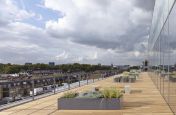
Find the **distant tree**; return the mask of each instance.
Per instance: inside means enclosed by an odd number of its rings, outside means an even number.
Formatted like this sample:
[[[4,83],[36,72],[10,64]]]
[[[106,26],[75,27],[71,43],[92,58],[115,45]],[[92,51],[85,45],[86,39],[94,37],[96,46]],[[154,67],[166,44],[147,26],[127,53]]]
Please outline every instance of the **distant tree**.
[[[63,71],[64,72],[69,72],[67,71],[72,72],[82,71],[89,72],[93,72],[97,70],[110,70],[113,68],[110,66],[103,66],[99,64],[98,65],[84,64],[75,63],[73,64],[64,64],[60,65],[50,66],[47,64],[41,64],[25,65],[21,65],[13,64],[15,65],[9,64],[0,64],[0,73],[8,73],[6,74],[18,73],[22,71],[22,72],[30,70],[34,70],[38,69],[47,70],[48,68],[48,70],[52,69],[50,70],[56,69],[54,70],[58,69]]]

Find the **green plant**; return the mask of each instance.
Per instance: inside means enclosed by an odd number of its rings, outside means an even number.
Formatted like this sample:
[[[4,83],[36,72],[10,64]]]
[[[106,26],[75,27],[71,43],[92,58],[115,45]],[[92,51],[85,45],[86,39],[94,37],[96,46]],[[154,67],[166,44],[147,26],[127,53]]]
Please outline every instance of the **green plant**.
[[[124,77],[128,77],[129,76],[129,72],[126,71],[122,73],[123,78]]]
[[[105,98],[109,98],[110,94],[109,95],[109,90],[107,89],[103,89],[105,90],[102,90],[103,97]]]
[[[103,98],[119,98],[123,96],[122,92],[121,91],[116,89],[117,88],[108,88],[101,91],[101,92],[103,96]]]
[[[66,92],[68,93],[63,93],[65,94],[61,97],[64,98],[74,98],[79,95],[77,94],[79,93],[73,92]]]

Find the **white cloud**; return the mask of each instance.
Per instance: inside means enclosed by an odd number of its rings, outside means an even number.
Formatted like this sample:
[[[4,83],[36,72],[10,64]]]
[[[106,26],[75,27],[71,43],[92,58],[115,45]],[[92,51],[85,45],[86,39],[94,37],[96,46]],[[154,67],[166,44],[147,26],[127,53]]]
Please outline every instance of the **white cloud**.
[[[87,59],[90,60],[94,60],[98,59],[98,53],[96,52],[94,53],[93,53],[89,55],[88,55]]]
[[[68,54],[64,51],[62,53],[56,56],[56,59],[59,60],[63,60],[68,58]]]
[[[19,9],[15,4],[16,4],[16,2],[11,0],[2,0],[0,3],[0,10],[1,16],[0,18],[3,20],[8,19],[10,21],[19,21],[27,18],[34,17],[35,15],[35,13],[31,12],[27,12],[27,11],[23,9]]]
[[[140,54],[140,52],[139,51],[135,51],[134,54],[137,58]]]
[[[133,23],[134,24],[138,25],[139,24],[150,24],[145,22],[151,21],[151,12],[148,12],[142,9],[138,8],[134,8],[130,14],[130,18]]]
[[[83,57],[76,57],[78,58],[74,58],[73,61],[75,63],[81,63],[83,61]]]
[[[79,32],[86,35],[89,34],[95,34],[100,38],[106,40],[108,39],[102,36],[107,36],[107,37],[111,34],[115,36],[125,34],[130,25],[129,22],[128,18],[127,18],[130,12],[129,11],[133,9],[132,2],[133,0],[132,1],[116,0],[100,0],[65,0],[64,2],[61,0],[57,0],[53,1],[49,0],[45,0],[45,6],[52,9],[59,11],[65,14],[65,17],[64,17],[56,22],[57,21],[48,21],[46,24],[46,28],[51,29],[53,30],[51,31],[56,31],[60,33],[59,31],[65,30],[64,33],[67,32],[73,32],[74,34],[78,34]],[[123,20],[126,18],[126,21]],[[128,9],[124,8],[127,7]]]
[[[16,49],[18,48],[23,49],[38,49],[39,47],[35,44],[29,44],[24,42],[10,41],[4,41],[3,44],[0,45],[0,48],[6,48],[8,45],[9,48]]]

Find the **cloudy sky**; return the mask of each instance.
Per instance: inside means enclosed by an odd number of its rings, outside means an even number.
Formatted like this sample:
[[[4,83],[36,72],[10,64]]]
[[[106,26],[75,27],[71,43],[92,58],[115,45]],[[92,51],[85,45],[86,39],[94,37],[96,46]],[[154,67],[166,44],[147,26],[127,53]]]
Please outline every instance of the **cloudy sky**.
[[[39,63],[48,63],[49,61],[53,61],[59,64],[64,63],[76,63],[74,62],[97,64],[97,63],[108,64],[114,63],[115,64],[139,64],[146,58],[147,42],[151,23],[154,4],[154,0],[0,0],[0,63],[13,63],[22,64],[26,62]]]

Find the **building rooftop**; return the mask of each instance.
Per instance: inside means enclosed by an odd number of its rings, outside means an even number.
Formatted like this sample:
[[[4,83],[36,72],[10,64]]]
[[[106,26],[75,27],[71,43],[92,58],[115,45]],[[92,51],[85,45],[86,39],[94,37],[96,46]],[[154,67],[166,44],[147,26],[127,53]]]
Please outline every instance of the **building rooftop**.
[[[125,94],[124,97],[124,108],[121,110],[103,110],[105,111],[99,110],[57,110],[57,99],[64,93],[60,93],[40,99],[27,103],[4,110],[0,112],[0,115],[22,115],[26,114],[31,115],[49,115],[47,114],[56,115],[106,115],[135,115],[141,115],[141,113],[147,115],[173,115],[173,114],[169,107],[162,96],[161,97],[160,93],[153,83],[151,79],[148,75],[147,73],[141,73],[139,79],[135,83],[131,83],[129,84],[132,90],[131,94]],[[124,85],[128,85],[128,83],[117,83],[113,82],[113,78],[112,77],[101,81],[96,82],[92,84],[84,86],[74,89],[71,90],[74,91],[83,91],[88,90],[92,88],[92,85],[98,85],[102,87],[111,87],[109,86],[116,87],[124,87]]]

